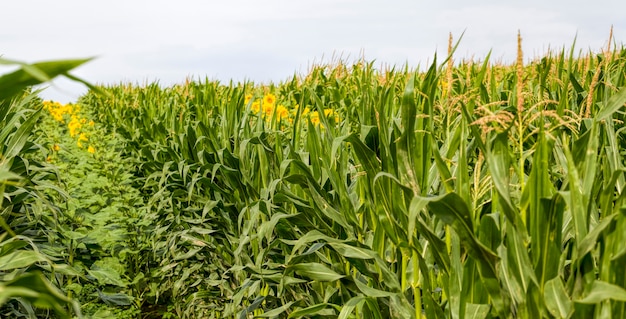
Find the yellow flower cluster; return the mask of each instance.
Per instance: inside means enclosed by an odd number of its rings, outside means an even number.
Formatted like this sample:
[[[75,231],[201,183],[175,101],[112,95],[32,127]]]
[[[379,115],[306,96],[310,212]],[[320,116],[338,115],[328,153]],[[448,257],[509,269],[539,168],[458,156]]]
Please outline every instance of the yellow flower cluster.
[[[76,105],[69,104],[63,105],[61,103],[52,101],[43,101],[43,108],[49,111],[49,112],[57,122],[64,122],[64,115],[70,115],[80,111],[80,106]]]
[[[269,93],[260,98],[256,99],[252,94],[246,94],[244,102],[246,106],[250,103],[250,109],[252,113],[258,115],[267,121],[271,121],[273,117],[278,121],[285,120],[289,123],[292,123],[296,113],[300,106],[297,105],[291,110],[281,104],[276,103],[277,99],[274,94]],[[307,106],[302,111],[301,117],[305,119],[308,118],[314,125],[324,128],[318,111],[311,111],[311,107]],[[335,111],[331,109],[325,109],[323,112],[328,121],[333,124],[338,124],[340,120],[339,114]]]
[[[314,111],[312,112],[310,111],[310,107],[305,107],[305,108],[302,112],[302,116],[306,118],[307,116],[313,125],[317,126],[319,125],[322,129],[324,126],[321,122],[320,116],[318,111]],[[324,115],[327,119],[328,120],[336,124],[340,122],[340,118],[338,114],[338,113],[331,109],[324,109]]]
[[[64,105],[58,102],[50,101],[43,101],[43,108],[49,112],[54,119],[64,125],[69,118],[67,125],[70,136],[76,139],[77,146],[82,149],[83,143],[88,141],[87,133],[84,132],[83,127],[85,125],[93,126],[96,124],[92,121],[87,122],[87,119],[80,115],[80,105],[72,104],[66,104]],[[90,153],[95,153],[95,149],[93,146],[89,146],[87,150]],[[55,144],[53,147],[53,151],[59,151],[61,146]]]
[[[68,126],[69,132],[71,137],[75,137],[78,133],[82,126],[85,122],[83,118],[82,122],[77,116],[73,115],[71,117],[70,123],[69,121]]]
[[[262,118],[266,119],[266,121],[271,121],[273,115],[278,121],[285,120],[289,120],[290,113],[288,109],[284,105],[280,104],[276,105],[276,98],[274,94],[268,93],[262,99],[258,100],[254,100],[251,105],[251,111],[255,114],[260,114]],[[249,94],[245,96],[245,104],[247,105],[253,98],[253,94]]]

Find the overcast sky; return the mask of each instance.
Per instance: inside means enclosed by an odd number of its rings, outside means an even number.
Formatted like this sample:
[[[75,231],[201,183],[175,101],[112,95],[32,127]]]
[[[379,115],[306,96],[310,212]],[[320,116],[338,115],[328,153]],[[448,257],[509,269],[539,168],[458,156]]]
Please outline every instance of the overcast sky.
[[[334,55],[350,62],[363,56],[376,64],[422,66],[431,61],[435,53],[445,54],[449,32],[456,38],[465,32],[457,52],[458,57],[482,58],[492,49],[492,59],[511,61],[515,58],[517,30],[521,31],[526,58],[538,57],[551,49],[569,48],[576,41],[576,48],[585,52],[597,51],[606,45],[611,24],[614,28],[615,41],[621,45],[626,37],[626,0],[465,1],[373,0],[234,0],[227,1],[195,0],[121,0],[99,1],[71,0],[15,0],[3,2],[0,11],[0,55],[6,58],[32,62],[52,59],[96,56],[95,60],[78,69],[73,73],[95,83],[150,82],[157,80],[165,85],[184,81],[187,76],[215,79],[223,82],[249,80],[257,82],[279,82],[306,71],[311,63],[331,61]],[[58,80],[42,96],[64,102],[73,100],[86,90],[82,86]],[[0,75],[11,70],[0,67]]]

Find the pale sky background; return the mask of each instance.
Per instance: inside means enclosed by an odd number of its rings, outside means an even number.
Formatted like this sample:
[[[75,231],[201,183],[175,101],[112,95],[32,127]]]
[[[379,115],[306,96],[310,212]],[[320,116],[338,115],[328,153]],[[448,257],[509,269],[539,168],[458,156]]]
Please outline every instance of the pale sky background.
[[[335,55],[351,63],[362,56],[378,65],[408,65],[414,67],[431,62],[436,51],[442,59],[447,49],[448,35],[451,31],[455,39],[465,32],[456,54],[457,58],[484,58],[491,49],[493,60],[514,61],[517,31],[521,31],[526,59],[541,56],[551,49],[570,48],[576,38],[576,49],[583,52],[598,51],[606,45],[611,25],[614,29],[615,42],[621,46],[626,38],[626,1],[620,0],[553,0],[500,1],[338,0],[243,0],[217,1],[203,0],[121,0],[99,1],[71,0],[4,0],[0,8],[0,55],[6,58],[31,62],[61,58],[78,58],[96,56],[95,60],[72,72],[93,83],[144,83],[158,80],[163,86],[182,82],[188,76],[227,81],[280,82],[307,71],[310,64],[331,61]],[[63,102],[73,101],[87,90],[84,86],[57,79],[41,96]],[[0,75],[12,70],[5,67],[0,67]]]

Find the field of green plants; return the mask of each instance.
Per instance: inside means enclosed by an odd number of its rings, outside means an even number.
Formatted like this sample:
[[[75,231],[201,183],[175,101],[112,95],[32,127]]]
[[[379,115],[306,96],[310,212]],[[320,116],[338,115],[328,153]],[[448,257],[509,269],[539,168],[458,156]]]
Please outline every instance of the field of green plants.
[[[198,78],[171,86],[125,84],[93,86],[69,74],[86,59],[28,64],[0,59],[20,69],[0,77],[0,299],[0,318],[603,318],[626,318],[626,48],[615,47],[587,53],[564,49],[527,62],[524,58],[519,38],[518,61],[509,65],[490,61],[455,61],[451,42],[447,56],[437,56],[431,65],[414,70],[404,67],[381,69],[366,61],[312,66],[310,73],[277,84],[225,83]],[[91,90],[72,105],[43,100],[30,87],[62,74],[90,86]]]

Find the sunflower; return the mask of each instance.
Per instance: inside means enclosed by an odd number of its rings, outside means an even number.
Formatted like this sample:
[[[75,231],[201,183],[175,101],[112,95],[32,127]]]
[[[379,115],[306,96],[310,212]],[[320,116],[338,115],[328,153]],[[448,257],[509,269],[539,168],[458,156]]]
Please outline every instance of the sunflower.
[[[258,101],[254,101],[251,106],[251,111],[256,114],[259,113],[260,109],[260,102]]]
[[[271,105],[273,106],[276,101],[276,96],[270,93],[266,95],[265,95],[263,99],[263,103],[266,104]]]
[[[279,120],[288,118],[289,115],[289,111],[284,105],[280,104],[276,107],[276,115]]]

